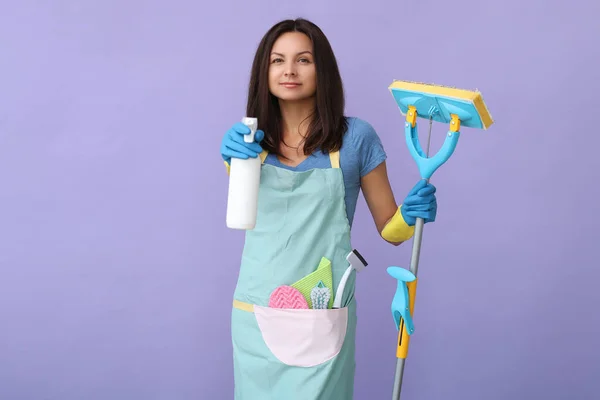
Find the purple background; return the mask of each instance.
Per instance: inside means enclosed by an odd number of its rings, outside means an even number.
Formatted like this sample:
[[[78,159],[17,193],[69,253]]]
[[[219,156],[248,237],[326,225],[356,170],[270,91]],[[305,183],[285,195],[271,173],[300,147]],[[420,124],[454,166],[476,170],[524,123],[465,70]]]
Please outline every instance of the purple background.
[[[404,399],[593,399],[600,390],[598,226],[600,222],[597,192],[599,139],[596,101],[600,88],[598,2],[544,0],[379,2],[348,6],[348,1],[303,1],[293,5],[277,1],[214,1],[212,10],[194,1],[106,1],[3,2],[0,20],[0,398],[8,400],[89,400],[106,399],[183,400],[232,398],[232,373],[229,328],[231,302],[243,239],[242,233],[225,228],[227,179],[218,150],[224,131],[243,116],[249,67],[258,39],[272,24],[285,17],[305,16],[318,23],[329,37],[338,58],[347,91],[347,113],[368,120],[377,129],[388,153],[390,178],[399,202],[419,177],[403,141],[403,119],[386,87],[395,79],[417,80],[481,90],[496,122],[488,132],[465,129],[454,156],[431,180],[438,188],[439,218],[425,230],[415,317],[416,326],[405,374]],[[371,264],[358,280],[359,316],[356,399],[390,398],[395,365],[395,332],[389,306],[396,285],[384,270],[389,265],[409,266],[410,244],[397,248],[381,241],[361,195],[352,239]],[[431,148],[436,152],[442,142],[446,127],[436,124]]]

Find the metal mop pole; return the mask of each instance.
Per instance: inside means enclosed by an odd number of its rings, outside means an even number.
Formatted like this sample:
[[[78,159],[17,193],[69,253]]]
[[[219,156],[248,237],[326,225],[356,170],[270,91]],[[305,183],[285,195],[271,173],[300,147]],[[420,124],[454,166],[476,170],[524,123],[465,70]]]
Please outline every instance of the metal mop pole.
[[[410,267],[410,271],[417,277],[421,247],[424,222],[424,218],[416,218],[415,229],[413,239],[413,243]],[[406,359],[402,357],[398,357],[396,366],[395,377],[392,400],[399,400],[400,398],[405,362]],[[429,125],[429,130],[426,151],[426,156],[429,157],[432,124],[433,120],[430,116]],[[399,333],[399,341],[402,339],[404,324],[401,322]],[[425,181],[429,182],[429,178]]]

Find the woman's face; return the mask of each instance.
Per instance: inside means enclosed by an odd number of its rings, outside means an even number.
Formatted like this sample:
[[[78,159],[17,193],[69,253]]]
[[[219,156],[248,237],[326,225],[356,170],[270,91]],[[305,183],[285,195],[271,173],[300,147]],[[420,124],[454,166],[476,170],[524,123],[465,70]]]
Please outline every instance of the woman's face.
[[[270,55],[269,78],[269,86],[270,92],[281,100],[286,101],[298,101],[313,97],[316,91],[316,72],[312,50],[312,44],[308,36],[302,33],[296,32],[291,32],[281,35],[274,44]]]

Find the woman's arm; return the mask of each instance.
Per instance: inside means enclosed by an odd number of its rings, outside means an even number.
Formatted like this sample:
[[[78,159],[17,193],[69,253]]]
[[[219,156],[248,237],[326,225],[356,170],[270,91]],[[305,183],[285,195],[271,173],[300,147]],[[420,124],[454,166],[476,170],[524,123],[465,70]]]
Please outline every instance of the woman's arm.
[[[384,161],[361,179],[361,187],[369,209],[371,213],[378,232],[381,236],[385,227],[398,211],[398,205],[394,197],[387,173],[386,163]],[[392,241],[383,239],[397,246],[404,241]]]
[[[422,178],[409,192],[402,204],[398,207],[394,198],[387,175],[385,161],[362,178],[361,182],[364,195],[376,225],[378,231],[383,239],[392,244],[398,245],[414,236],[416,218],[423,218],[425,223],[435,221],[437,211],[436,188]]]

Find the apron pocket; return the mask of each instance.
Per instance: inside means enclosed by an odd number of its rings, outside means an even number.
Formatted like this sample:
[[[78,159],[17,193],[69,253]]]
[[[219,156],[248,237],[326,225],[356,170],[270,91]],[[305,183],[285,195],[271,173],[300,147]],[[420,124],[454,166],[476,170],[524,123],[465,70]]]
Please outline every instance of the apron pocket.
[[[348,322],[348,308],[315,310],[311,309],[282,309],[265,307],[254,305],[254,313],[265,344],[277,359],[286,365],[301,367],[313,367],[330,360],[339,354],[345,340]]]

